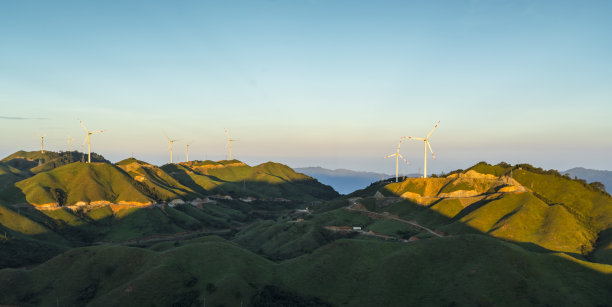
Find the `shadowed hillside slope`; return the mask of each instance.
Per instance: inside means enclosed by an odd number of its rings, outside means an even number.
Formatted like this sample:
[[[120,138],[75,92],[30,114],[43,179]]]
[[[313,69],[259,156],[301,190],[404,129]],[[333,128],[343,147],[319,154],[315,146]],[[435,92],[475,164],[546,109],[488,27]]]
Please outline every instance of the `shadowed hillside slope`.
[[[279,263],[272,262],[224,240],[213,237],[202,238],[171,245],[154,246],[149,249],[118,246],[103,246],[74,249],[31,270],[17,269],[0,270],[0,303],[26,305],[65,305],[118,306],[151,305],[159,306],[180,305],[240,306],[268,306],[279,299],[272,296],[270,301],[263,301],[262,293],[272,291],[306,306],[308,302],[323,305],[373,306],[379,304],[387,306],[413,306],[436,305],[470,306],[481,305],[507,306],[548,304],[553,306],[606,305],[611,299],[610,294],[612,266],[588,263],[560,254],[539,254],[527,251],[515,245],[479,235],[432,239],[405,244],[376,241],[350,240],[336,241],[308,255]]]
[[[185,163],[163,165],[162,169],[175,178],[182,184],[197,192],[205,194],[215,194],[230,195],[235,197],[276,198],[282,198],[292,200],[308,201],[322,199],[331,199],[340,195],[330,187],[322,184],[310,177],[296,172],[286,165],[270,162],[251,167],[237,160],[215,162],[209,161],[196,161]]]

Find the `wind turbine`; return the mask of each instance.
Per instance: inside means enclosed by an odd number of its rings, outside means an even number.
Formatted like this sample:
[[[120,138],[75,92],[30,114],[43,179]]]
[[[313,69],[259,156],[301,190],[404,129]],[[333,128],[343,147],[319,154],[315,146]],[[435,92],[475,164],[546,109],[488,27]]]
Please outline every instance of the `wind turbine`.
[[[70,134],[66,135],[68,136],[69,150],[69,152],[73,152],[72,151],[71,147],[72,141],[75,139],[71,138]]]
[[[91,159],[90,140],[92,134],[99,133],[103,133],[104,131],[105,130],[93,131],[90,132],[86,127],[80,119],[79,121],[80,123],[86,133],[87,134],[82,146],[84,145],[85,141],[87,142],[88,146],[88,163],[91,163]]]
[[[44,137],[47,135],[45,134],[43,135],[38,135],[41,139],[41,154],[44,154]]]
[[[397,148],[396,152],[387,156],[383,157],[385,158],[389,158],[395,156],[396,158],[396,182],[398,182],[398,174],[399,158],[401,158],[406,164],[410,164],[409,163],[400,153],[400,148],[402,140],[402,138],[400,138]]]
[[[227,130],[228,129],[224,129],[226,135],[229,148],[229,160],[232,160],[231,143],[234,141],[238,141],[237,140],[231,139]]]
[[[439,120],[425,138],[406,137],[406,138],[411,139],[424,141],[424,169],[423,178],[428,178],[426,177],[427,171],[427,149],[429,148],[430,151],[434,160],[436,159],[433,150],[432,150],[429,142],[429,138],[437,127],[440,122]]]
[[[170,152],[170,162],[172,165],[173,161],[173,144],[175,141],[179,141],[179,139],[171,139],[166,135],[167,138],[169,142]]]
[[[189,162],[189,145],[187,142],[186,147],[186,162]]]

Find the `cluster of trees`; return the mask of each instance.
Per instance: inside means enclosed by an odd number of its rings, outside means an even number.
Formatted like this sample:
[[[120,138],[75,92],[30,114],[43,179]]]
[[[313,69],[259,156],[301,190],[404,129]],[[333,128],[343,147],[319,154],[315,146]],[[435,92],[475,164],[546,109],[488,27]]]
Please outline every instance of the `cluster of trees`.
[[[557,171],[553,169],[545,170],[541,168],[537,168],[529,164],[518,164],[511,169],[515,170],[519,168],[538,174],[550,175],[578,182],[586,188],[593,191],[599,192],[608,196],[610,196],[610,194],[606,192],[604,184],[600,182],[595,182],[587,183],[586,180],[580,179],[576,177],[572,178],[567,174],[562,174]]]

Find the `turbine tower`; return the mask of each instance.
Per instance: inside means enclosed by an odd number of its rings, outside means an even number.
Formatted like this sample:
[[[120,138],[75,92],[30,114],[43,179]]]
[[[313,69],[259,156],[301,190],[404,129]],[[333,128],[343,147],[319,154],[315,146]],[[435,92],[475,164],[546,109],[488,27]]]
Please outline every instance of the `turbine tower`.
[[[429,148],[430,151],[434,160],[436,159],[433,150],[432,150],[429,142],[429,138],[437,127],[440,122],[439,120],[425,138],[406,137],[409,139],[424,141],[424,169],[423,178],[428,178],[426,177],[427,173],[427,149]]]
[[[88,145],[88,163],[91,163],[91,148],[90,143],[91,135],[97,133],[103,133],[104,131],[105,130],[94,131],[90,132],[86,127],[80,119],[79,121],[80,123],[86,133],[86,138],[83,143],[83,146],[86,141]]]
[[[41,139],[41,154],[44,154],[44,137],[47,135],[45,134],[43,135],[38,135]]]
[[[397,148],[396,152],[387,156],[383,157],[385,158],[389,158],[395,156],[396,158],[396,182],[398,182],[398,174],[399,158],[401,158],[406,164],[410,164],[409,163],[400,153],[400,149],[401,143],[403,138],[400,138]]]
[[[227,160],[232,160],[231,142],[236,141],[238,140],[231,139],[227,130],[228,129],[224,129],[226,135],[229,148],[229,159]]]
[[[72,141],[75,139],[71,138],[70,134],[66,135],[68,136],[69,150],[69,152],[73,152],[72,151],[71,147]]]
[[[166,135],[167,138],[169,142],[170,152],[170,162],[172,165],[173,161],[173,143],[176,141],[180,141],[177,139],[171,139]]]
[[[189,162],[189,144],[186,144],[186,162]]]

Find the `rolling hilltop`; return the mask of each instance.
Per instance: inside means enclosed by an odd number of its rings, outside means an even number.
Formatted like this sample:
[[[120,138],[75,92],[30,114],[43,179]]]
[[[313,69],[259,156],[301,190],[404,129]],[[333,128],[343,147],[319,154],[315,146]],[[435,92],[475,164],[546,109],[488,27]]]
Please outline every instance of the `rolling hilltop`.
[[[211,161],[198,161],[176,164],[170,164],[159,167],[131,158],[112,164],[102,158],[95,163],[70,162],[70,158],[79,154],[66,155],[49,152],[44,154],[19,152],[4,159],[0,169],[7,176],[2,181],[11,194],[7,192],[3,199],[16,204],[20,200],[35,206],[56,207],[101,203],[147,205],[158,201],[183,200],[191,200],[209,195],[222,195],[231,197],[272,198],[307,201],[332,198],[339,195],[331,188],[321,184],[312,178],[296,172],[284,165],[270,162],[253,167],[236,160],[215,162]],[[45,161],[40,165],[33,166],[38,159]],[[10,186],[11,181],[15,183],[14,187]]]
[[[267,163],[253,167],[236,160],[215,162],[209,161],[167,165],[159,167],[134,159],[128,159],[112,164],[97,155],[96,163],[70,162],[70,158],[81,155],[75,152],[70,155],[50,152],[18,152],[0,161],[0,231],[11,240],[4,240],[11,247],[0,250],[6,257],[0,257],[0,266],[24,265],[39,262],[69,248],[99,241],[122,241],[152,236],[201,231],[228,231],[247,222],[267,217],[273,217],[302,203],[329,199],[339,196],[333,189],[278,163]],[[273,208],[267,213],[260,213],[264,208]],[[31,249],[38,245],[41,249]]]
[[[202,161],[156,166],[132,158],[116,163],[67,163],[37,174],[8,160],[0,166],[5,183],[0,202],[0,270],[0,304],[23,305],[59,305],[254,306],[400,306],[549,305],[554,306],[607,305],[612,298],[612,198],[598,185],[527,165],[481,164],[434,178],[408,178],[398,183],[382,180],[342,197],[332,189],[283,165],[271,162],[251,167],[239,161]]]
[[[409,178],[399,183],[378,183],[351,195],[367,198],[363,201],[378,204],[370,206],[378,211],[384,211],[409,219],[414,219],[423,224],[447,233],[485,233],[492,236],[515,242],[529,242],[550,250],[581,254],[585,256],[597,256],[596,242],[606,230],[612,228],[612,198],[600,187],[564,176],[555,171],[545,171],[526,165],[491,165],[480,163],[465,171],[459,171],[441,178]]]

